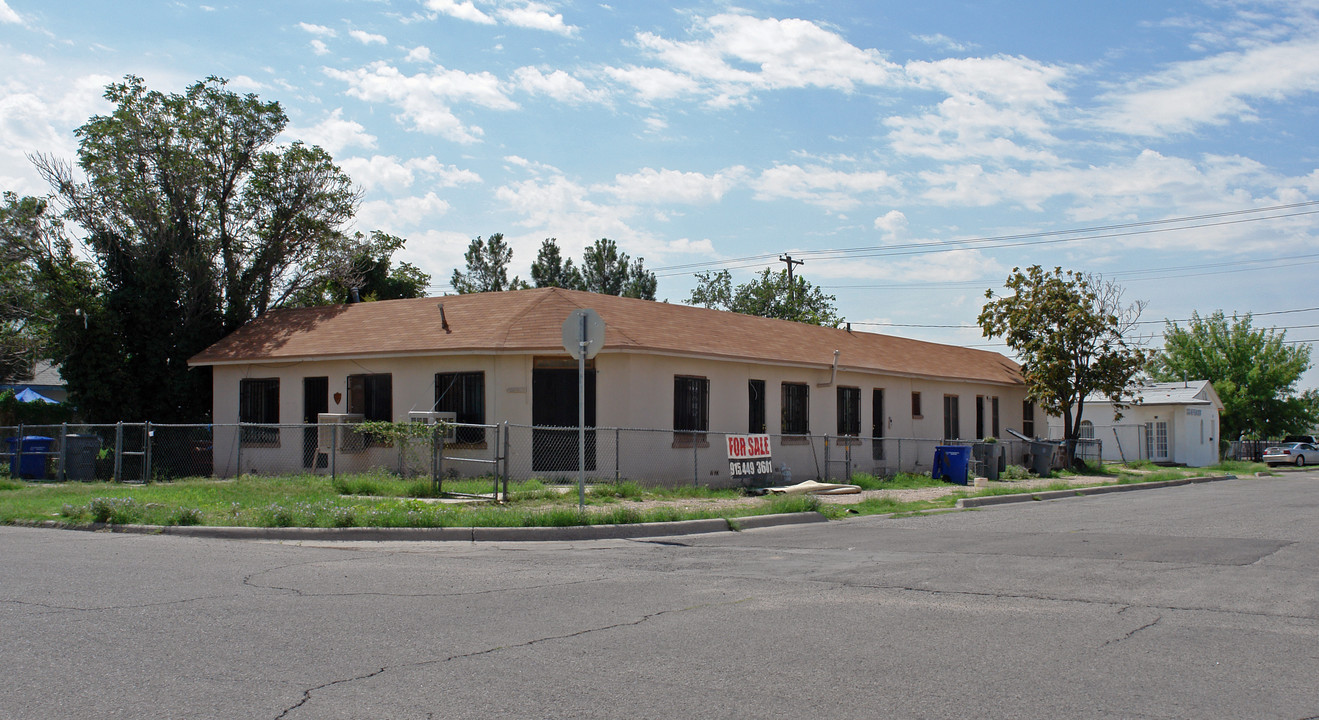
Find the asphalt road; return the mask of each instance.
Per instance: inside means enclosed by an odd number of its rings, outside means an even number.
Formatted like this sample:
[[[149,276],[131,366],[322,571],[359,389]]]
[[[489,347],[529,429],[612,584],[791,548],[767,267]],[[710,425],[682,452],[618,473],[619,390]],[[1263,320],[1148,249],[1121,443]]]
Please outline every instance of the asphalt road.
[[[1319,473],[1306,472],[894,520],[877,518],[675,538],[557,543],[282,543],[0,528],[0,718],[580,718],[810,717],[815,718],[1319,718]]]

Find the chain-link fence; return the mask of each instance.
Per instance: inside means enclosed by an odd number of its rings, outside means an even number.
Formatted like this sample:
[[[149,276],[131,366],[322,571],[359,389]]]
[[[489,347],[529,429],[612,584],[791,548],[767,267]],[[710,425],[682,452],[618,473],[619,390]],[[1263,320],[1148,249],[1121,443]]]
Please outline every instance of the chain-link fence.
[[[648,486],[703,485],[714,487],[797,482],[803,480],[846,481],[858,472],[883,477],[901,472],[930,473],[938,445],[973,446],[972,474],[995,476],[1008,465],[1032,466],[1031,443],[1005,439],[994,444],[924,438],[866,437],[823,435],[770,435],[772,472],[751,477],[731,476],[726,433],[624,428],[588,428],[580,440],[577,428],[462,424],[444,426],[448,435],[388,441],[359,432],[353,424],[227,425],[172,425],[122,423],[114,425],[0,426],[0,470],[29,479],[145,481],[189,477],[232,477],[239,475],[351,474],[381,470],[407,477],[496,477],[517,481],[536,478],[548,483],[576,483],[581,442],[583,477],[590,482],[629,481]],[[1094,461],[1101,455],[1097,443],[1079,443],[1077,456]],[[1060,452],[1055,467],[1064,461]]]

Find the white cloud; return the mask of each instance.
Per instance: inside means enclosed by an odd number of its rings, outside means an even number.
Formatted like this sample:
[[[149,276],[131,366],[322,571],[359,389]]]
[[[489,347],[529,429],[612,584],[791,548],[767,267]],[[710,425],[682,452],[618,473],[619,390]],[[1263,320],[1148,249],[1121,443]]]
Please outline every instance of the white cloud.
[[[325,55],[331,52],[327,44],[319,39],[313,39],[310,43],[314,53],[317,55]]]
[[[876,218],[874,222],[874,227],[890,235],[899,235],[906,231],[908,223],[906,216],[901,212],[896,210],[892,210],[884,215]]]
[[[380,188],[390,192],[401,192],[414,185],[420,176],[426,176],[428,186],[433,188],[454,187],[464,184],[481,183],[481,178],[477,173],[441,163],[434,155],[401,161],[395,156],[376,155],[369,158],[351,157],[341,160],[339,164],[355,181],[368,189]]]
[[[411,49],[406,56],[405,60],[409,62],[430,63],[432,56],[430,49],[425,46],[418,46]]]
[[[91,115],[109,112],[109,103],[102,98],[105,85],[117,79],[109,76],[89,75],[55,82],[46,77],[29,85],[21,80],[0,80],[0,188],[24,194],[44,194],[50,190],[36,172],[27,156],[34,153],[48,154],[58,159],[71,160],[76,156],[77,145],[72,130],[85,123]]]
[[[6,23],[23,25],[24,21],[18,13],[8,6],[5,0],[0,0],[0,23]]]
[[[447,213],[450,207],[449,203],[439,197],[433,192],[429,192],[425,195],[405,197],[391,200],[378,200],[361,203],[356,218],[357,227],[378,228],[388,228],[390,232],[406,234],[408,230],[423,228],[430,221]]]
[[[288,131],[306,141],[321,146],[335,156],[348,147],[358,147],[368,149],[376,148],[377,138],[366,131],[365,127],[356,121],[343,119],[343,108],[336,108],[322,121],[308,128]]]
[[[529,93],[548,96],[557,101],[573,104],[585,102],[604,102],[608,97],[603,91],[589,89],[582,81],[561,70],[555,70],[547,74],[535,67],[523,66],[514,71],[513,80],[517,87]]]
[[[360,30],[350,30],[349,35],[361,43],[366,45],[375,44],[387,44],[388,40],[384,35],[370,33]]]
[[[428,9],[459,19],[484,24],[495,24],[497,20],[478,9],[471,0],[464,0],[460,3],[453,0],[427,0],[425,4]]]
[[[948,96],[932,111],[915,116],[891,116],[883,121],[891,130],[888,142],[899,153],[949,161],[978,158],[1051,164],[1057,159],[1050,147],[1057,143],[1052,130],[1067,96],[1056,87],[1067,80],[1067,70],[1023,58],[997,56],[990,58],[947,59],[935,62],[913,62],[904,67],[908,80],[917,88],[935,90]]]
[[[1254,47],[1238,52],[1229,52],[1206,58],[1178,63],[1155,75],[1137,80],[1105,97],[1110,106],[1097,118],[1101,126],[1123,133],[1152,136],[1190,131],[1202,124],[1222,124],[1232,121],[1253,121],[1257,116],[1253,102],[1260,100],[1284,100],[1295,95],[1319,91],[1319,40],[1308,38],[1284,43]]]
[[[569,36],[574,34],[578,28],[565,24],[561,14],[553,12],[551,8],[543,3],[529,1],[527,2],[507,4],[497,10],[498,16],[511,25],[525,28],[543,30]]]
[[[668,128],[668,123],[664,118],[656,116],[649,116],[644,121],[647,133],[655,134],[662,132]]]
[[[566,36],[573,36],[579,28],[566,24],[561,13],[557,13],[550,4],[533,0],[440,0],[427,0],[425,6],[431,10],[458,19],[488,25],[503,23],[511,26],[552,32]]]
[[[817,165],[804,166],[780,164],[762,172],[751,184],[756,192],[756,200],[770,201],[784,198],[795,199],[836,211],[850,209],[860,204],[863,196],[886,190],[895,191],[901,189],[898,180],[884,171],[844,172]]]
[[[913,35],[913,38],[927,45],[937,48],[950,51],[963,52],[969,50],[974,46],[970,44],[956,41],[949,37],[940,33],[935,34]]]
[[[298,25],[302,30],[308,33],[319,36],[332,38],[337,37],[337,32],[333,29],[327,26],[313,24],[301,22]]]
[[[684,172],[666,169],[658,170],[647,168],[630,175],[617,175],[613,184],[594,188],[612,195],[625,202],[641,204],[658,204],[669,203],[700,204],[717,202],[732,188],[744,182],[748,172],[744,166],[734,166],[708,176],[697,172]]]
[[[684,41],[667,39],[648,32],[637,33],[637,44],[673,72],[702,87],[715,106],[741,102],[755,90],[812,87],[829,88],[851,93],[858,85],[887,85],[895,79],[897,66],[884,59],[878,51],[854,47],[840,35],[807,20],[795,19],[762,19],[740,14],[722,14],[697,20],[690,33],[699,39]],[[627,75],[620,75],[617,69],[609,69],[616,78],[638,87]],[[668,96],[651,94],[651,98]]]
[[[239,75],[229,79],[228,84],[231,89],[242,91],[250,91],[266,89],[270,86],[246,75]]]
[[[614,80],[631,86],[643,102],[676,98],[683,95],[694,94],[700,90],[700,84],[688,76],[662,68],[633,67],[626,68],[606,67],[606,73]]]
[[[325,74],[349,84],[348,94],[369,102],[388,102],[400,109],[400,117],[422,132],[440,135],[455,142],[468,143],[478,142],[483,132],[480,127],[466,125],[451,111],[450,102],[465,102],[496,110],[512,110],[519,106],[503,94],[497,77],[487,72],[471,74],[436,66],[431,73],[424,72],[409,76],[383,62],[378,62],[349,72],[326,67]]]

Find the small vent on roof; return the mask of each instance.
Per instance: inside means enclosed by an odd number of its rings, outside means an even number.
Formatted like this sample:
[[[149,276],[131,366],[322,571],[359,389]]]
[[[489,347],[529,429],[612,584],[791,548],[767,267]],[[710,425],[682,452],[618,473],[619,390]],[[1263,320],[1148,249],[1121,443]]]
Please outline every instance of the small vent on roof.
[[[451,329],[448,323],[446,317],[443,303],[438,303],[438,308],[440,312],[441,316],[442,323],[442,327],[447,334],[451,334]]]

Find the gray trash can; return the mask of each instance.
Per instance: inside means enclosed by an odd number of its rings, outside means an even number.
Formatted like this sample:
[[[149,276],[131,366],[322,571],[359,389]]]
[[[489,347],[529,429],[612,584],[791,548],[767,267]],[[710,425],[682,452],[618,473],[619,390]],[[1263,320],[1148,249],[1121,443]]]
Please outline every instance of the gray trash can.
[[[1031,471],[1039,476],[1048,475],[1052,470],[1054,455],[1057,450],[1057,444],[1051,442],[1031,441],[1030,445],[1032,460]]]
[[[64,440],[65,472],[65,478],[69,480],[90,481],[95,479],[96,460],[101,446],[101,441],[99,437],[94,435],[67,435]]]
[[[1000,473],[1003,468],[1003,447],[997,443],[975,443],[973,447],[973,454],[983,474],[988,480],[997,481]]]

